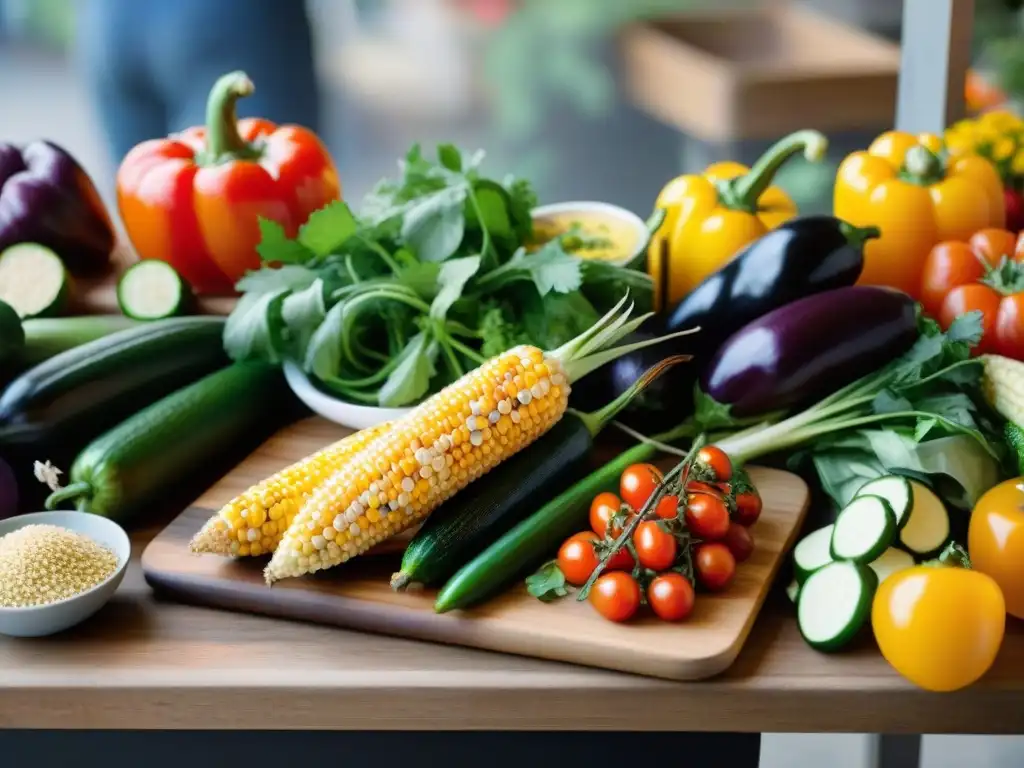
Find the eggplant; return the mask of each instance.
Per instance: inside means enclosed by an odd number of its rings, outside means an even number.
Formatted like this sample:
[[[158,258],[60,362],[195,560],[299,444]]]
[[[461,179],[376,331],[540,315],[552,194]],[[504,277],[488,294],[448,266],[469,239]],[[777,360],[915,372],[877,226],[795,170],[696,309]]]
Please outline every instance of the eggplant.
[[[863,270],[863,249],[866,241],[879,235],[877,227],[857,228],[833,216],[809,216],[792,220],[769,232],[743,249],[722,269],[708,277],[678,303],[666,320],[665,331],[670,333],[700,326],[700,333],[681,338],[678,351],[694,355],[698,368],[704,369],[713,353],[726,339],[749,323],[791,302],[821,292],[854,285]]]
[[[90,177],[70,154],[53,143],[39,140],[20,148],[0,141],[0,252],[12,245],[24,242],[38,243],[55,251],[73,275],[99,275],[108,268],[115,241],[115,234],[110,215]]]
[[[717,401],[731,406],[733,416],[744,417],[758,415],[815,401],[881,367],[909,349],[918,337],[915,301],[903,292],[883,287],[853,286],[815,294],[769,313],[742,328],[723,344],[702,376],[701,389]]]

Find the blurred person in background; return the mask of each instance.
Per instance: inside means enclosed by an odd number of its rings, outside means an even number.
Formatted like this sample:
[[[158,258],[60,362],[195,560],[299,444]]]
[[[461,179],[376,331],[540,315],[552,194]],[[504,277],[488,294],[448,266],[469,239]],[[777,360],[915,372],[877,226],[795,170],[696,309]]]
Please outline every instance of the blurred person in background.
[[[80,0],[76,37],[77,50],[115,165],[135,144],[205,122],[206,101],[211,86],[221,74],[244,69],[255,85],[255,94],[239,101],[239,117],[258,116],[277,122],[298,124],[319,131],[318,93],[311,28],[305,2],[301,0]]]

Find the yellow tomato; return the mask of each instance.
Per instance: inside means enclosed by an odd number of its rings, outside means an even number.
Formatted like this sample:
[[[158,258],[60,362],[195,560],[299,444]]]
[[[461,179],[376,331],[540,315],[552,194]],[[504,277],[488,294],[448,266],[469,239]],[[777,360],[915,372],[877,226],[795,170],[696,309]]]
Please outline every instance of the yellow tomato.
[[[991,489],[979,499],[972,513],[968,533],[968,550],[975,569],[992,577],[1002,590],[1008,612],[1018,618],[1024,618],[1024,489],[1024,478],[1017,478],[1000,484]]]
[[[988,576],[980,572],[959,567],[922,565],[894,573],[879,586],[872,604],[872,627],[883,657],[903,676],[920,687],[937,692],[953,691],[975,682],[990,668],[1001,645],[1005,628],[1005,604],[998,585]]]

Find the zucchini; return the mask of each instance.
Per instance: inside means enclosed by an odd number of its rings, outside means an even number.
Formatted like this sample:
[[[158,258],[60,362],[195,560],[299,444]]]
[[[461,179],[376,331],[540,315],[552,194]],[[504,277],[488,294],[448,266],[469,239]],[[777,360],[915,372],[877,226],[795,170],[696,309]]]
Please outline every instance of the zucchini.
[[[810,574],[833,561],[831,554],[831,542],[834,525],[828,525],[805,536],[795,547],[793,552],[795,577],[797,582],[802,584]]]
[[[669,368],[687,358],[675,357],[664,360],[648,369],[632,386],[599,411],[588,415],[571,410],[550,430],[535,442],[492,470],[484,483],[474,483],[443,505],[430,516],[408,546],[403,557],[400,571],[394,574],[391,582],[393,589],[401,589],[411,584],[431,586],[443,582],[469,560],[536,510],[537,505],[556,496],[567,488],[581,473],[590,455],[595,436],[637,395]]]
[[[151,320],[165,318],[183,314],[191,299],[191,292],[187,284],[169,263],[157,260],[144,260],[133,265],[125,271],[118,283],[117,290],[117,299],[122,311],[126,316],[139,320]]]
[[[59,256],[47,247],[34,243],[21,243],[9,247],[0,254],[0,299],[8,304],[23,318],[50,316],[58,314],[63,310],[69,291],[69,278],[64,265]]]
[[[913,493],[913,507],[906,524],[900,532],[899,539],[902,545],[914,555],[920,558],[925,558],[935,555],[943,549],[950,537],[950,521],[948,513],[941,499],[930,489],[921,483],[914,480],[910,481]]]
[[[60,353],[119,331],[137,326],[138,322],[121,315],[87,315],[78,317],[29,319],[22,322],[25,338],[25,345],[18,362],[25,368],[36,365]]]
[[[78,456],[71,469],[69,486],[55,490],[46,500],[46,509],[53,509],[70,502],[76,509],[123,521],[145,506],[157,502],[225,452],[239,450],[241,441],[249,441],[253,450],[277,425],[266,417],[268,403],[279,404],[286,395],[286,386],[279,368],[263,363],[238,363],[211,374],[149,406],[91,442]]]
[[[834,524],[830,545],[830,555],[833,560],[848,560],[863,564],[870,563],[882,555],[889,547],[896,535],[896,518],[886,499],[876,496],[865,495],[855,497],[839,514]]]
[[[894,573],[915,566],[915,561],[913,556],[903,550],[893,547],[888,549],[880,556],[868,565],[875,572],[880,585],[887,578]]]
[[[889,505],[895,517],[897,526],[900,530],[905,526],[910,514],[913,504],[913,497],[910,482],[905,476],[890,475],[871,480],[866,483],[856,492],[855,497],[868,495],[884,498]]]
[[[159,321],[117,332],[56,355],[18,376],[0,396],[0,451],[25,459],[69,460],[81,447],[135,412],[229,363],[221,345],[224,318],[202,317]]]
[[[873,570],[866,566],[847,561],[829,563],[812,573],[800,587],[797,599],[797,620],[799,631],[807,643],[813,648],[824,651],[839,650],[853,640],[863,627],[868,623],[873,597],[878,584],[878,578]]]

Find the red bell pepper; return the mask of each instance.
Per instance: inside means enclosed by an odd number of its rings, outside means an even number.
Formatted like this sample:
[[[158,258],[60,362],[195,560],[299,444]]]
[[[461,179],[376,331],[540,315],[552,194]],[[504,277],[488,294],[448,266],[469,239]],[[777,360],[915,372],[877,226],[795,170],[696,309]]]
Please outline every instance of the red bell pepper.
[[[324,145],[312,131],[296,125],[279,126],[259,118],[236,119],[236,101],[254,91],[253,83],[242,71],[221,76],[212,88],[208,102],[206,127],[193,127],[169,138],[144,141],[125,156],[117,175],[118,206],[130,240],[141,258],[167,261],[200,293],[231,293],[236,280],[261,264],[255,247],[260,242],[259,217],[277,221],[292,238],[311,213],[341,196],[339,175]]]

